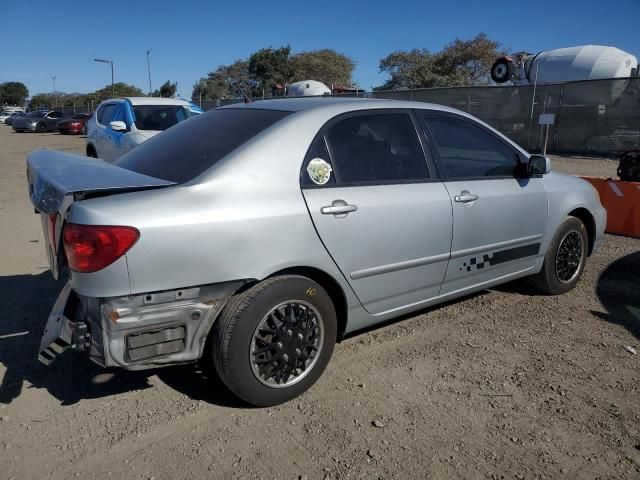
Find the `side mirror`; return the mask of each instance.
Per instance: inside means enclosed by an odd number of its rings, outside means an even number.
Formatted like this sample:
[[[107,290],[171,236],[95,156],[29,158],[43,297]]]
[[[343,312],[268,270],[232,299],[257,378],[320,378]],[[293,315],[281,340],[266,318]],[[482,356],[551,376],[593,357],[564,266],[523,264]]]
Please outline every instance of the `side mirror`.
[[[551,169],[551,162],[549,158],[542,155],[531,155],[529,159],[528,166],[527,170],[529,175],[533,176],[536,175],[542,175],[550,173]]]
[[[117,132],[123,132],[128,130],[127,126],[126,126],[125,122],[121,121],[111,121],[109,124],[110,129]]]

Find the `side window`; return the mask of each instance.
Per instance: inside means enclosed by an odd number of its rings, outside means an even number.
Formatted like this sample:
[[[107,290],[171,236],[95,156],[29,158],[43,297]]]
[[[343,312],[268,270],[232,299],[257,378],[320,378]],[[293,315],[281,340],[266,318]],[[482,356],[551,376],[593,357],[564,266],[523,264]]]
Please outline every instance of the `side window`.
[[[451,117],[425,114],[424,117],[434,140],[441,161],[449,178],[509,176],[514,175],[518,161],[515,152],[503,142],[480,127],[473,124],[469,121]]]
[[[424,180],[429,177],[425,157],[410,115],[405,113],[380,114],[355,115],[339,121],[328,128],[326,135],[334,167],[341,184],[346,185],[380,183],[399,183]]]
[[[98,111],[97,116],[98,122],[103,125],[108,125],[114,115],[117,105],[118,104],[106,104]]]
[[[336,178],[326,144],[324,135],[319,135],[314,141],[307,155],[302,174],[302,186],[307,187],[330,185],[336,185]]]
[[[47,114],[46,118],[53,119],[59,118],[57,112],[49,112],[51,113]]]

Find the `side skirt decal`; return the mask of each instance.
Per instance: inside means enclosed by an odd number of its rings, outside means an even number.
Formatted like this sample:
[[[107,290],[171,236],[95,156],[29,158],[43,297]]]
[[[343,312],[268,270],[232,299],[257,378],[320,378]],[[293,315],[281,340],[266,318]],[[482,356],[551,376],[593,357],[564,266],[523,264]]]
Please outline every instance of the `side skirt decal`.
[[[485,255],[470,258],[460,267],[460,271],[466,270],[468,272],[475,268],[477,270],[515,260],[539,254],[541,243],[537,243],[498,251],[491,254],[483,254]]]

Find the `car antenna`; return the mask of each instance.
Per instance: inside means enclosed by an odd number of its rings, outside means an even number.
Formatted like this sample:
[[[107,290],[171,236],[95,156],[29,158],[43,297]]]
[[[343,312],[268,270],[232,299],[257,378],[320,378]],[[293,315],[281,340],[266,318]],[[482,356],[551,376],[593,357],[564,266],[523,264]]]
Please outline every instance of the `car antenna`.
[[[242,96],[244,100],[244,103],[252,103],[252,99],[248,96],[238,84],[236,84],[236,87]]]

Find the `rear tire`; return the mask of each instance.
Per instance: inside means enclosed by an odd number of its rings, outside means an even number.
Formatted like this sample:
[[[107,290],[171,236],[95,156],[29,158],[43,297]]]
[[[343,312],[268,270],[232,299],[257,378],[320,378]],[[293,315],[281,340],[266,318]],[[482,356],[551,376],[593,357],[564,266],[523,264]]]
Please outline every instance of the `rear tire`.
[[[334,349],[337,327],[335,308],[328,294],[319,284],[305,277],[294,275],[285,275],[268,279],[231,298],[213,327],[210,345],[215,367],[221,379],[236,396],[253,406],[271,406],[291,400],[304,392],[314,384],[326,368]]]
[[[95,148],[91,145],[90,144],[87,148],[86,153],[87,151],[87,156],[93,158],[98,158],[97,152],[96,152]]]
[[[586,228],[582,221],[575,217],[567,217],[559,227],[547,251],[542,269],[539,273],[531,277],[531,281],[536,288],[549,295],[557,295],[565,293],[573,289],[580,279],[585,267],[588,249],[588,237]]]

